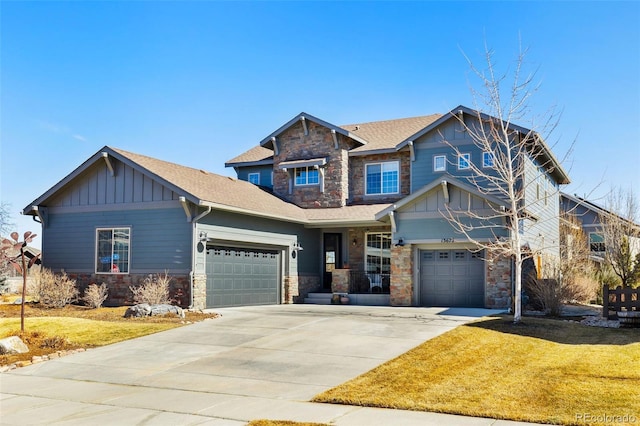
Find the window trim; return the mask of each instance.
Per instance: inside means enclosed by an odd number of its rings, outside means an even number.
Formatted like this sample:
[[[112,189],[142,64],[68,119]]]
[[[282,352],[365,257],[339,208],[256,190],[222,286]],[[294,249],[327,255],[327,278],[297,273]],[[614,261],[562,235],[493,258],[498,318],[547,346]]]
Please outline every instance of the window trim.
[[[298,167],[294,168],[293,173],[293,180],[294,186],[302,187],[303,186],[316,186],[320,185],[320,173],[319,169],[314,166],[304,166],[302,167]],[[297,183],[297,170],[305,170],[305,183]],[[317,182],[309,183],[309,173],[310,169],[316,171],[318,179]]]
[[[434,155],[433,158],[433,171],[436,172],[446,172],[447,168],[447,156],[448,155],[445,154],[441,155]],[[436,164],[436,163],[439,158],[441,158],[444,160],[442,168],[438,168]]]
[[[116,226],[112,227],[99,227],[95,228],[95,242],[94,265],[94,273],[97,275],[127,275],[131,273],[131,243],[132,237],[131,226]],[[118,230],[126,230],[128,233],[128,241],[127,258],[126,262],[127,266],[127,271],[123,272],[118,269],[118,271],[113,271],[113,252],[114,250],[113,245],[114,233]],[[112,258],[110,271],[104,272],[98,270],[99,250],[99,231],[111,231],[111,256]]]
[[[482,167],[485,168],[494,168],[495,166],[495,155],[490,151],[483,151],[482,156]],[[491,160],[491,164],[488,164],[487,159],[488,158],[492,159]]]
[[[251,183],[255,185],[260,185],[260,173],[258,172],[251,172],[253,173],[248,173],[248,177],[247,178],[249,183]],[[251,180],[252,176],[257,176],[257,178],[256,182],[252,182]]]
[[[459,153],[458,155],[457,168],[459,170],[469,170],[471,167],[471,154],[469,153]],[[461,162],[464,159],[465,162],[466,160],[466,167],[462,167]]]
[[[365,192],[364,190],[366,196],[382,196],[398,194],[400,193],[401,183],[401,173],[400,169],[401,165],[399,160],[391,160],[389,161],[380,161],[376,162],[366,163],[364,169],[364,178]],[[383,173],[383,168],[385,164],[395,164],[396,168],[397,177],[395,191],[391,192],[383,192],[384,184]],[[368,168],[375,165],[381,165],[380,182],[380,192],[376,193],[372,193],[368,192],[369,186],[368,187],[369,177]]]
[[[604,239],[604,237],[601,233],[597,232],[589,232],[588,234],[588,238],[589,250],[591,254],[598,255],[604,255],[606,252],[606,247]],[[592,244],[602,244],[603,250],[600,251],[592,250]],[[592,235],[597,235],[603,241],[596,242],[592,242]]]
[[[381,231],[379,232],[366,232],[364,239],[364,265],[363,265],[365,273],[370,274],[390,274],[391,255],[392,241],[392,232],[387,232]],[[368,255],[380,257],[380,271],[370,271],[368,267],[369,267],[368,259]],[[371,248],[368,246],[369,236],[373,235],[380,235],[381,247],[379,248]],[[385,250],[384,246],[382,242],[386,235],[390,245],[388,251],[389,249],[389,256],[383,256]],[[382,259],[386,258],[390,259],[389,260],[389,271],[383,270],[384,263]]]

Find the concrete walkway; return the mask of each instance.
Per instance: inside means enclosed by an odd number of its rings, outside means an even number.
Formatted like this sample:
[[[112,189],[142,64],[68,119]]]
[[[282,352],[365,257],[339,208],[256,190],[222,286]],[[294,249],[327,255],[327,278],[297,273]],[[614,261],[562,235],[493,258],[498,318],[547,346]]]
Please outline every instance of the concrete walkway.
[[[349,425],[395,424],[410,425],[505,425],[518,423],[485,419],[418,412],[311,403],[307,401],[316,394],[357,376],[429,339],[479,317],[497,312],[480,309],[409,308],[301,305],[271,306],[216,309],[223,317],[148,336],[99,348],[0,374],[0,425],[48,424],[65,425],[242,425],[251,420],[265,418]]]

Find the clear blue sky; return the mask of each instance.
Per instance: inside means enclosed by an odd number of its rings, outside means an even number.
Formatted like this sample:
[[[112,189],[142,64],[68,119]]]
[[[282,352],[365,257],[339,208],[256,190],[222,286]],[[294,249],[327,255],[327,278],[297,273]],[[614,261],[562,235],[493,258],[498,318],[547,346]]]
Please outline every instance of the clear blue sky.
[[[497,66],[502,71],[513,65],[520,42],[529,49],[525,69],[535,71],[540,87],[530,102],[533,115],[543,113],[554,106],[563,111],[558,128],[549,140],[557,156],[562,159],[575,139],[575,150],[565,165],[574,183],[564,189],[568,192],[602,197],[612,185],[632,188],[640,199],[640,2],[180,2],[152,1],[58,2],[0,1],[0,126],[1,160],[0,200],[11,204],[17,229],[39,231],[39,225],[17,213],[106,144],[221,174],[234,174],[223,163],[249,148],[302,110],[337,125],[446,112],[459,104],[473,107],[469,84],[475,85],[461,51],[480,64],[485,44],[495,50]]]

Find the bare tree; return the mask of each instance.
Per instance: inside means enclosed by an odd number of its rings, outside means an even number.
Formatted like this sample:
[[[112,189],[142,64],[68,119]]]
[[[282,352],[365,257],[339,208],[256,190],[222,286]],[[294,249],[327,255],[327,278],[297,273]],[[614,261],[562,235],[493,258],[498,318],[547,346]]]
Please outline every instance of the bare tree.
[[[604,248],[604,259],[611,269],[620,279],[623,287],[632,286],[640,277],[640,227],[637,223],[638,213],[638,203],[632,191],[624,191],[619,188],[611,191],[606,202],[606,212],[601,213],[599,218],[601,223],[599,232],[603,238]]]
[[[0,236],[7,235],[14,224],[11,221],[10,205],[5,202],[0,202]]]
[[[522,268],[524,259],[540,255],[543,243],[538,242],[531,249],[524,237],[523,228],[525,222],[536,219],[531,216],[532,204],[538,203],[539,207],[548,200],[558,197],[558,185],[545,186],[546,193],[543,199],[526,199],[527,194],[539,181],[525,179],[526,169],[535,163],[547,173],[564,172],[546,144],[542,135],[548,136],[557,124],[557,116],[552,109],[535,121],[531,116],[529,101],[537,88],[534,84],[534,74],[524,74],[523,67],[526,52],[521,51],[516,60],[514,71],[498,75],[493,58],[493,52],[487,48],[485,52],[486,69],[479,69],[467,58],[471,69],[482,85],[482,91],[472,90],[474,101],[473,120],[465,120],[464,114],[454,114],[462,130],[480,151],[489,154],[487,160],[490,164],[478,164],[469,161],[466,165],[471,173],[463,177],[479,192],[495,202],[490,202],[481,210],[472,209],[470,203],[466,206],[447,205],[445,216],[452,226],[480,249],[485,249],[496,255],[513,259],[514,269],[514,323],[521,320]],[[479,229],[490,230],[494,236],[489,242],[476,236]],[[462,153],[456,145],[445,140],[455,151],[459,159]],[[524,121],[531,123],[530,130],[515,124]],[[554,219],[557,223],[559,213],[556,209]],[[555,245],[557,251],[559,241],[546,243]]]

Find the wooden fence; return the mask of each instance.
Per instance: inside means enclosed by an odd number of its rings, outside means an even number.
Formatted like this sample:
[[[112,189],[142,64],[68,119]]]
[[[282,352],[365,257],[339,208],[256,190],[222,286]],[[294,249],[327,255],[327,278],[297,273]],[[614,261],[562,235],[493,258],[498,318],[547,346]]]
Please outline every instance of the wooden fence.
[[[640,311],[640,287],[634,289],[629,287],[622,288],[624,287],[619,286],[615,289],[610,289],[607,285],[603,285],[603,318],[617,319],[616,312],[625,310],[626,311]],[[613,310],[613,314],[609,313]]]

